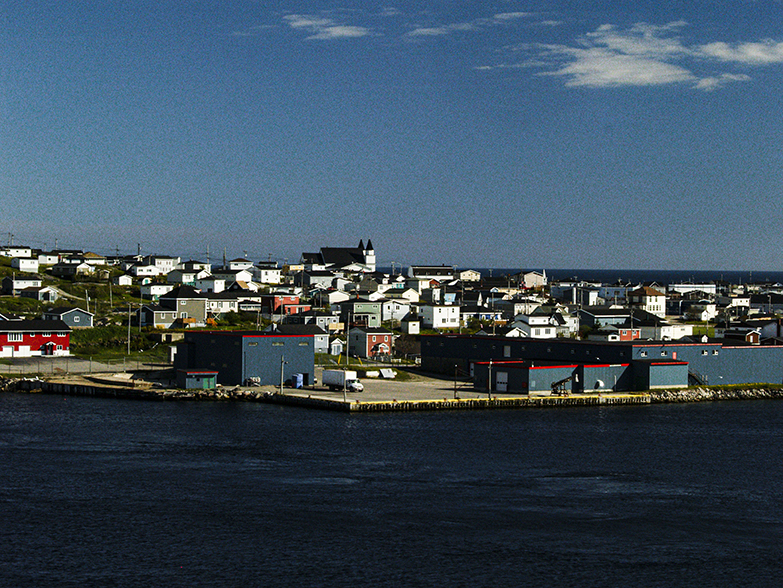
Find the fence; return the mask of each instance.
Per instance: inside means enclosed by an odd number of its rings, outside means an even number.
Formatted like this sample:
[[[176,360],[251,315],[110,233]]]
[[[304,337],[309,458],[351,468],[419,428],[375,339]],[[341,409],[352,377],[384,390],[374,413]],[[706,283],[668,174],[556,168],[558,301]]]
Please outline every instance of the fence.
[[[171,368],[173,364],[157,362],[149,362],[139,358],[127,358],[97,361],[69,356],[63,357],[43,357],[19,358],[0,362],[0,373],[12,376],[51,376],[73,374],[111,373],[148,370],[162,370]]]

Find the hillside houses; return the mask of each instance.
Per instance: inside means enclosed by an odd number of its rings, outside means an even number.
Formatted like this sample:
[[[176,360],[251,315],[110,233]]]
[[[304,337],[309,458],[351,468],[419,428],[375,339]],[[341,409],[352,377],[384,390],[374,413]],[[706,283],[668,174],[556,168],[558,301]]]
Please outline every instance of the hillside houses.
[[[343,344],[370,357],[387,357],[394,349],[394,339],[404,333],[417,340],[419,333],[480,334],[489,337],[537,340],[579,339],[608,343],[646,341],[698,341],[701,337],[726,338],[737,344],[766,345],[783,341],[783,286],[776,284],[732,285],[721,283],[670,284],[617,282],[606,284],[593,280],[570,279],[552,282],[546,271],[483,272],[446,265],[411,264],[392,271],[380,266],[372,241],[359,241],[358,247],[322,247],[314,253],[302,253],[300,263],[254,260],[246,254],[223,262],[187,260],[176,255],[150,255],[104,256],[97,252],[69,251],[40,252],[28,247],[4,248],[7,273],[2,279],[3,295],[25,299],[17,306],[32,305],[38,312],[25,314],[26,319],[48,318],[62,321],[76,329],[90,326],[80,315],[78,325],[60,304],[78,305],[83,282],[112,286],[118,309],[133,297],[133,325],[153,329],[196,329],[254,324],[283,334],[287,325],[324,331],[317,342],[317,353],[327,353]],[[56,278],[75,281],[74,288],[57,288]],[[96,313],[96,323],[127,315],[116,311],[111,318]]]

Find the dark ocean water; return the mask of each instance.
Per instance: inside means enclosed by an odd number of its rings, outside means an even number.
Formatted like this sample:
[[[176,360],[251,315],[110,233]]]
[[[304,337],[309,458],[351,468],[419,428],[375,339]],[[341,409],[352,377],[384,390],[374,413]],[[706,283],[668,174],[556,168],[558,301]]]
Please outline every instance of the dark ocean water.
[[[0,395],[0,586],[779,586],[783,578],[783,402],[764,401],[658,406],[366,415],[349,415],[240,403],[152,403],[36,395]]]

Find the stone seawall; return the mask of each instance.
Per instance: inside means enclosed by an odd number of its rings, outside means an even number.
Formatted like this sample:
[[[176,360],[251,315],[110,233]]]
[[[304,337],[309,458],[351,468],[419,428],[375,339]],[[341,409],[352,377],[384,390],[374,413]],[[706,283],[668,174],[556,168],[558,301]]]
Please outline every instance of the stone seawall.
[[[427,411],[438,410],[479,410],[645,404],[658,403],[675,403],[762,399],[783,399],[783,387],[752,387],[735,389],[713,388],[701,388],[657,390],[640,393],[579,394],[565,396],[526,396],[452,399],[444,398],[408,400],[404,399],[365,401],[355,399],[345,400],[320,396],[315,392],[299,391],[280,394],[270,389],[221,388],[216,390],[185,390],[101,385],[90,382],[47,381],[36,379],[0,379],[0,392],[23,392],[155,401],[176,400],[233,401],[263,402],[283,405],[358,413]]]
[[[761,387],[759,388],[730,389],[716,388],[697,388],[666,390],[657,390],[648,392],[652,403],[671,403],[717,401],[763,399],[783,399],[783,388]]]

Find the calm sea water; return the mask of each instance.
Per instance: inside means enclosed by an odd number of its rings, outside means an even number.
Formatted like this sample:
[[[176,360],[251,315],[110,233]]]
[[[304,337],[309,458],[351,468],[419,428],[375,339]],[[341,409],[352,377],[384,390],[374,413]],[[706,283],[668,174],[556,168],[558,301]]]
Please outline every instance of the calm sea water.
[[[0,395],[0,586],[779,586],[783,578],[783,402],[764,401],[658,406],[373,415],[349,415],[240,403],[152,403],[50,396]]]

